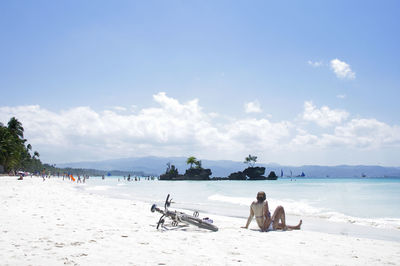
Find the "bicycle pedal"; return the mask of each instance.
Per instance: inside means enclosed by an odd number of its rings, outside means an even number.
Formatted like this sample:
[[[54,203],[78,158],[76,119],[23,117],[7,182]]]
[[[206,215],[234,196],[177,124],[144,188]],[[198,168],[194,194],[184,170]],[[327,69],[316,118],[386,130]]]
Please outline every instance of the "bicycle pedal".
[[[208,217],[201,219],[205,222],[209,223],[213,223],[213,220],[208,218]]]

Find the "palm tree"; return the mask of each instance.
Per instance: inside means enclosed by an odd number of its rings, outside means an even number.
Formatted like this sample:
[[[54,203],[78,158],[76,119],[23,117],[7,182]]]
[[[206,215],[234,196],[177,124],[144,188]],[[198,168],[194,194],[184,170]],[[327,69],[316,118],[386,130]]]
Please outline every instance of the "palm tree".
[[[6,161],[8,157],[9,153],[11,149],[9,146],[10,146],[10,134],[7,128],[0,124],[0,165],[4,166],[5,169],[6,167]]]
[[[40,154],[36,151],[35,150],[33,158],[37,158],[40,157]]]
[[[257,160],[257,156],[253,156],[249,154],[249,156],[245,158],[245,159],[244,163],[248,164],[249,167],[253,167]]]
[[[190,164],[190,168],[193,168],[193,164],[196,164],[197,160],[195,157],[192,156],[188,158],[186,162],[188,164]]]
[[[9,120],[8,124],[8,128],[12,134],[22,139],[23,139],[23,135],[24,129],[22,126],[22,123],[18,121],[15,117],[13,117]]]
[[[13,169],[20,163],[21,154],[25,148],[21,142],[20,139],[13,135],[7,127],[1,126],[0,129],[0,163],[4,168],[6,172]]]

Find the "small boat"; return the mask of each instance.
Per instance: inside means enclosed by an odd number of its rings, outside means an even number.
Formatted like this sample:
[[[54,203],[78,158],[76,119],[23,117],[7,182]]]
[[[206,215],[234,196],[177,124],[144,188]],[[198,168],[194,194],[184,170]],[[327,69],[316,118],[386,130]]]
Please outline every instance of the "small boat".
[[[304,171],[303,173],[302,171],[301,175],[297,175],[296,177],[305,177]]]

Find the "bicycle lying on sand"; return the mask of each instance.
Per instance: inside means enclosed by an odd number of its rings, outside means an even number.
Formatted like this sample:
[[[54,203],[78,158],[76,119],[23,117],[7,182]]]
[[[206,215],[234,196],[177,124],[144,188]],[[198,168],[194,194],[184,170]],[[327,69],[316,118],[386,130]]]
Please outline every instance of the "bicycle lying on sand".
[[[161,224],[163,226],[165,221],[164,217],[169,217],[172,221],[172,226],[176,226],[180,223],[190,224],[201,228],[213,231],[218,231],[218,228],[212,224],[212,220],[208,218],[198,218],[200,212],[194,211],[193,215],[189,215],[182,212],[168,210],[168,208],[171,205],[172,199],[169,199],[170,195],[168,193],[164,206],[164,210],[158,208],[156,204],[153,204],[151,208],[151,213],[156,211],[162,214],[157,224],[157,230]]]

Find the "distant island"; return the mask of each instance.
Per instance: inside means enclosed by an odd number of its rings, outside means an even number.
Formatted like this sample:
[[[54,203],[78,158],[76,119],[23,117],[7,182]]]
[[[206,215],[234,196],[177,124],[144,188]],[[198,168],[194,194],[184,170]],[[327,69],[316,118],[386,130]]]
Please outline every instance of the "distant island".
[[[215,177],[211,179],[210,177],[212,173],[210,169],[204,169],[201,162],[194,157],[189,157],[186,161],[187,164],[190,164],[190,168],[185,171],[186,174],[180,175],[177,168],[173,165],[171,163],[167,163],[167,168],[164,174],[160,175],[160,180],[176,181],[181,180],[277,180],[278,176],[276,176],[275,172],[271,171],[267,178],[264,175],[265,171],[265,167],[253,167],[257,160],[257,156],[248,155],[245,159],[245,163],[249,166],[243,171],[231,173],[228,177]],[[192,166],[195,165],[195,167]]]
[[[184,175],[179,174],[178,170],[175,166],[170,163],[167,163],[167,168],[164,174],[160,175],[159,179],[162,180],[170,180],[168,181],[175,180],[210,180],[210,177],[212,173],[210,169],[204,169],[202,166],[202,162],[194,157],[192,156],[193,157],[189,157],[186,161],[187,164],[190,164],[190,168],[186,170]],[[195,165],[195,167],[192,166]]]

